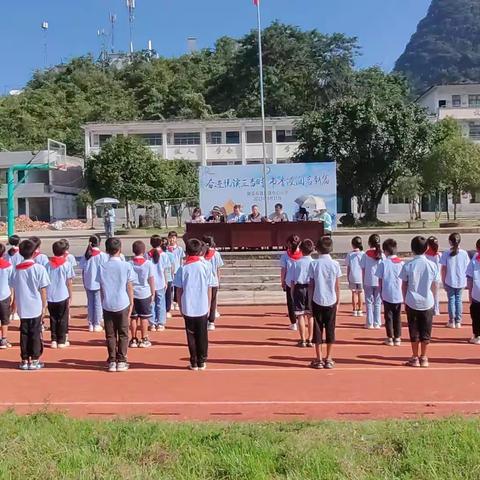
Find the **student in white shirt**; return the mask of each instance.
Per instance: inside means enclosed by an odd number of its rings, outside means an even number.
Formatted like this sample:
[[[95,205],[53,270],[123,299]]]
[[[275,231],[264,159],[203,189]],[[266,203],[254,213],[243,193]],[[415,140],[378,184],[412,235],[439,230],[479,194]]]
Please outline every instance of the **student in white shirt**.
[[[51,348],[64,348],[70,346],[67,338],[68,332],[69,314],[70,304],[72,296],[72,280],[75,275],[72,264],[68,262],[66,254],[67,250],[67,244],[62,240],[53,243],[52,248],[54,256],[49,261],[46,267],[47,273],[50,279],[50,283],[47,289],[47,295],[48,309],[50,318],[51,340]]]
[[[46,267],[47,263],[48,265],[49,260],[48,256],[40,252],[41,244],[41,239],[36,236],[32,236],[28,239],[33,242],[35,246],[35,251],[32,257],[32,258],[35,262],[36,263]]]
[[[208,353],[208,316],[210,308],[210,289],[214,283],[212,268],[201,256],[203,249],[203,243],[197,239],[189,239],[186,244],[186,251],[187,257],[184,263],[175,274],[174,285],[178,290],[178,299],[181,312],[184,318],[190,358],[189,370],[205,370]]]
[[[461,237],[459,233],[452,233],[449,237],[450,250],[444,251],[440,259],[442,282],[447,293],[448,301],[448,311],[449,319],[447,324],[447,328],[461,328],[463,308],[462,303],[462,294],[463,290],[466,286],[466,272],[470,259],[467,252],[459,248],[461,241]]]
[[[29,240],[25,240],[20,243],[19,252],[25,260],[16,266],[11,281],[11,285],[14,291],[14,299],[20,319],[20,330],[21,370],[39,370],[45,366],[40,360],[43,351],[42,322],[47,302],[46,288],[50,282],[45,267],[36,263],[32,258],[36,249],[35,243]]]
[[[380,238],[378,234],[373,234],[368,238],[369,249],[361,259],[361,263],[363,274],[363,282],[365,293],[365,300],[367,312],[367,316],[365,328],[374,329],[381,329],[381,310],[382,302],[380,293],[379,280],[376,274],[380,261],[385,258],[381,251],[380,242]]]
[[[4,255],[4,257],[14,268],[18,263],[22,263],[23,259],[19,253],[19,248],[18,246],[21,240],[18,235],[13,235],[8,238],[8,243],[10,247]]]
[[[312,240],[308,239],[304,239],[299,246],[302,256],[298,261],[292,263],[291,284],[291,290],[293,298],[293,305],[299,330],[300,338],[298,345],[303,348],[313,346],[312,340],[313,334],[313,320],[311,312],[311,302],[309,297],[310,279],[310,266],[313,260],[311,256],[314,250],[314,244]]]
[[[212,331],[215,330],[215,319],[221,317],[217,309],[217,295],[220,284],[220,270],[224,265],[224,263],[221,254],[216,249],[216,245],[213,236],[204,236],[202,239],[207,248],[204,256],[205,260],[211,264],[214,282],[211,288],[211,297],[209,317],[208,330]]]
[[[297,235],[292,235],[287,238],[286,242],[287,250],[280,256],[280,264],[281,272],[280,270],[281,285],[286,294],[286,299],[288,315],[290,322],[289,329],[295,331],[298,329],[296,317],[293,305],[293,299],[291,289],[291,279],[289,278],[289,274],[292,270],[292,263],[297,261],[302,258],[302,254],[299,248],[301,241],[300,237]]]
[[[421,236],[415,236],[411,242],[411,249],[415,257],[403,266],[400,276],[403,282],[402,287],[412,351],[412,356],[405,364],[411,367],[429,367],[427,353],[428,346],[430,342],[432,329],[434,300],[434,294],[441,276],[436,265],[426,259],[424,254],[427,249],[427,240]]]
[[[157,236],[151,238],[151,245],[155,247],[150,250],[148,255],[153,265],[153,269],[155,290],[155,297],[154,302],[152,305],[152,315],[150,319],[150,331],[161,331],[165,330],[166,321],[167,317],[166,306],[167,274],[168,269],[171,268],[171,262],[169,256],[161,249],[161,238]]]
[[[178,235],[176,231],[170,231],[167,236],[168,242],[168,251],[173,254],[175,259],[174,274],[176,273],[182,264],[185,257],[184,251],[182,247],[178,245],[177,241],[178,239]],[[176,288],[174,286],[174,293],[172,306],[173,310],[178,309],[177,292]]]
[[[155,287],[154,268],[152,262],[145,258],[146,248],[145,244],[141,241],[135,241],[132,246],[134,257],[130,262],[134,271],[136,276],[133,285],[133,299],[134,305],[131,317],[130,328],[132,337],[129,344],[129,348],[147,348],[152,347],[148,337],[148,331],[149,321],[152,316],[152,306],[155,300]],[[137,339],[137,332],[139,328],[141,332],[141,339]]]
[[[121,260],[121,242],[118,238],[112,237],[106,240],[106,251],[109,256],[109,260],[101,265],[98,270],[98,281],[100,285],[102,302],[105,331],[108,353],[108,372],[122,372],[128,370],[129,366],[127,360],[129,336],[129,320],[133,307],[133,288],[132,284],[135,280],[135,274],[130,263]]]
[[[427,240],[428,247],[425,255],[427,259],[435,264],[440,272],[440,260],[441,256],[439,250],[439,245],[437,237],[431,235]],[[437,285],[435,297],[434,314],[436,316],[440,315],[439,290],[440,292],[439,285]]]
[[[470,307],[470,311],[472,322],[472,331],[473,335],[469,341],[469,343],[480,345],[480,238],[476,243],[476,247],[477,251],[470,262],[466,272],[467,278],[467,284],[469,295]]]
[[[322,237],[317,243],[316,248],[319,255],[318,259],[312,262],[310,266],[309,276],[310,282],[310,290],[309,295],[312,302],[312,309],[314,320],[314,327],[313,340],[316,350],[316,357],[310,364],[312,368],[319,369],[325,368],[328,369],[334,368],[335,363],[332,358],[332,349],[335,342],[335,332],[336,316],[340,300],[340,286],[339,279],[342,275],[339,263],[331,258],[331,253],[333,250],[333,241],[331,237]],[[326,358],[324,362],[322,356],[323,330],[325,330],[325,342],[327,346],[326,353]]]
[[[347,275],[350,291],[351,289],[352,301],[352,308],[353,316],[361,317],[363,314],[362,295],[363,291],[363,276],[361,264],[362,257],[366,254],[363,251],[363,245],[361,237],[356,236],[351,240],[352,250],[345,258],[345,262],[347,269]]]
[[[397,242],[393,239],[388,239],[383,242],[382,247],[384,254],[386,258],[380,262],[376,274],[379,279],[379,284],[384,307],[384,317],[387,336],[384,343],[389,346],[401,346],[401,334],[402,330],[401,317],[401,309],[403,301],[402,288],[402,281],[400,276],[404,263],[397,255]]]
[[[0,318],[1,330],[0,349],[5,349],[13,347],[8,340],[8,330],[11,318],[12,305],[13,297],[12,290],[10,285],[14,267],[12,265],[9,261],[5,259],[5,245],[0,243]]]
[[[175,272],[175,257],[173,253],[168,250],[168,239],[165,237],[161,237],[161,247],[162,251],[166,254],[170,263],[169,267],[165,271],[167,283],[167,287],[165,295],[166,311],[166,319],[172,318],[171,309],[172,309],[173,293],[173,280]]]
[[[65,244],[67,249],[65,253],[67,260],[72,266],[74,269],[77,265],[77,261],[74,255],[73,255],[69,252],[70,246],[68,239],[62,237],[61,242],[62,240]]]
[[[103,321],[103,314],[100,290],[100,285],[98,282],[98,270],[100,266],[108,260],[108,256],[100,250],[101,239],[98,234],[90,236],[88,246],[83,257],[80,260],[80,266],[82,273],[83,284],[86,292],[87,300],[87,310],[88,328],[90,332],[99,332],[103,331],[102,325]]]

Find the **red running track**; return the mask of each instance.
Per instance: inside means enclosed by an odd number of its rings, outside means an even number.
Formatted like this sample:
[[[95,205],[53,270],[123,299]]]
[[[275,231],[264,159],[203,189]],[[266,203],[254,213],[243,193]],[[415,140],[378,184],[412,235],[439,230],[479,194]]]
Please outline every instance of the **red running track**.
[[[106,350],[102,333],[87,332],[84,310],[75,309],[70,334],[72,346],[64,350],[49,350],[49,332],[45,332],[46,346],[44,356],[46,367],[43,371],[23,372],[18,370],[18,330],[15,323],[10,336],[15,348],[0,352],[0,367],[3,384],[0,394],[0,410],[13,408],[20,414],[43,409],[63,411],[75,416],[145,415],[174,420],[238,420],[403,418],[429,415],[438,416],[456,413],[472,415],[480,412],[480,346],[467,344],[472,332],[468,315],[462,329],[445,329],[445,315],[436,318],[430,352],[430,369],[411,369],[402,365],[410,354],[410,344],[406,340],[400,348],[383,346],[384,330],[366,330],[362,328],[364,319],[351,317],[344,307],[339,314],[334,357],[338,366],[333,370],[310,370],[308,365],[313,356],[313,350],[296,347],[298,333],[287,330],[288,320],[281,306],[254,306],[249,307],[223,307],[216,331],[210,333],[210,351],[208,369],[202,372],[192,372],[186,369],[188,356],[181,317],[170,320],[166,331],[152,333],[153,348],[147,349],[133,349],[129,351],[130,372],[110,373],[105,371]]]

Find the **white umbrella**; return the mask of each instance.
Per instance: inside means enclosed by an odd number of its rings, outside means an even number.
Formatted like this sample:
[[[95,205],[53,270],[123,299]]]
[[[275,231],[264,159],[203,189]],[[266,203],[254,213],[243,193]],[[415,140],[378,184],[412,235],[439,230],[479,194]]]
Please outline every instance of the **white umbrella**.
[[[303,195],[296,199],[295,201],[299,206],[307,209],[316,210],[326,210],[326,206],[325,201],[321,197],[314,195],[308,194],[310,195]]]
[[[120,203],[119,200],[112,198],[107,197],[96,200],[94,203],[95,206],[110,205],[117,205]]]

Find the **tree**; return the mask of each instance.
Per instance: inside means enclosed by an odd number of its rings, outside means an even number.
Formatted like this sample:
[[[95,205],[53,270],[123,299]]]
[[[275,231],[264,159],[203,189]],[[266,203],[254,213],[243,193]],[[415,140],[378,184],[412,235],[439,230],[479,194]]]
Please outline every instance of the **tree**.
[[[421,211],[420,196],[422,192],[422,178],[418,175],[413,176],[405,176],[398,178],[394,185],[390,191],[392,195],[404,198],[408,202],[409,206],[410,220],[417,220],[421,218]]]
[[[454,219],[457,219],[457,205],[462,193],[477,188],[480,184],[480,147],[462,135],[461,127],[453,118],[447,118],[436,124],[434,135],[435,141],[430,154],[424,164],[423,179],[426,189],[430,191],[446,190],[452,197],[454,208]]]
[[[150,149],[133,137],[122,137],[113,138],[105,144],[100,152],[87,161],[86,170],[87,184],[93,198],[97,199],[106,196],[114,197],[125,204],[127,226],[130,226],[129,204],[133,202],[151,202],[156,200],[159,177],[156,173],[161,168],[161,162]]]
[[[384,193],[389,191],[401,176],[415,175],[419,171],[429,147],[431,126],[425,112],[416,105],[407,101],[405,84],[398,76],[385,74],[378,69],[370,69],[358,74],[353,90],[362,94],[343,98],[328,105],[320,112],[307,113],[299,124],[299,135],[300,145],[296,161],[336,161],[338,165],[338,179],[343,193],[355,196],[359,199],[366,221],[376,221],[378,205]]]

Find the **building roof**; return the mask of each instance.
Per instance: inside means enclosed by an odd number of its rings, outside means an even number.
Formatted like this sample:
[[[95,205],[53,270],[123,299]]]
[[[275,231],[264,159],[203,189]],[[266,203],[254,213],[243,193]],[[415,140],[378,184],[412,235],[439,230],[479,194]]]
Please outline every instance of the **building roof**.
[[[465,86],[479,86],[480,88],[480,83],[474,82],[459,82],[457,83],[452,83],[444,84],[432,85],[429,87],[418,96],[415,101],[417,102],[428,94],[432,91],[438,88],[444,87]]]

